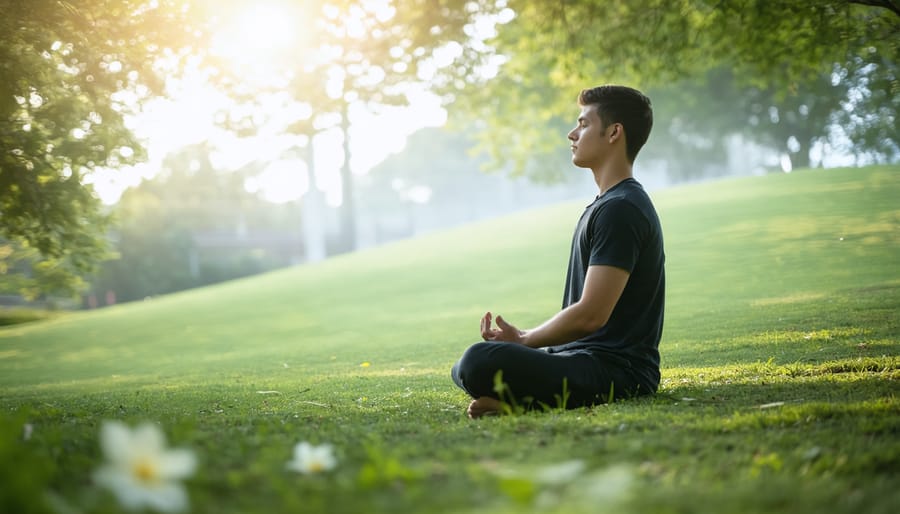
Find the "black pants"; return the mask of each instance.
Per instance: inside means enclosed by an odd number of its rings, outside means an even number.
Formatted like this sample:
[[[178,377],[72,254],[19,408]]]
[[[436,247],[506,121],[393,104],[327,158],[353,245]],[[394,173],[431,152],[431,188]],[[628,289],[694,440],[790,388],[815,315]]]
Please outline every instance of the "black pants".
[[[573,408],[627,398],[651,392],[647,387],[641,387],[631,371],[628,362],[615,356],[606,356],[587,350],[565,350],[556,352],[530,348],[520,344],[501,342],[480,342],[469,347],[452,369],[451,376],[456,384],[474,398],[486,396],[508,402],[513,401],[520,406],[537,407],[543,404],[549,407],[558,407],[563,396],[564,386],[568,396],[565,407]],[[498,371],[502,371],[502,380],[507,391],[500,395],[495,389],[495,381]]]

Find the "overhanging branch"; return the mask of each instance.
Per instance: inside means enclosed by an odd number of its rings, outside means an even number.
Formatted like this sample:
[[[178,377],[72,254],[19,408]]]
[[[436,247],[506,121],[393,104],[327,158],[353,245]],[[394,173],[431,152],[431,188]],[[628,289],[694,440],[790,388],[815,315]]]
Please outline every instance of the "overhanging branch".
[[[884,8],[892,11],[895,15],[900,16],[900,4],[894,1],[890,0],[850,0],[849,3]]]

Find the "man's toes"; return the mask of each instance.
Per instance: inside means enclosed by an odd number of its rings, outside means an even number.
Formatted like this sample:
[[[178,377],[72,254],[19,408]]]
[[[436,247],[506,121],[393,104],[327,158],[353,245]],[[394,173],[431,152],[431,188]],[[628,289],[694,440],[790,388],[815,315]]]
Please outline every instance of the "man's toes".
[[[472,401],[467,410],[468,416],[473,419],[488,415],[498,415],[499,402],[493,398],[483,397]]]

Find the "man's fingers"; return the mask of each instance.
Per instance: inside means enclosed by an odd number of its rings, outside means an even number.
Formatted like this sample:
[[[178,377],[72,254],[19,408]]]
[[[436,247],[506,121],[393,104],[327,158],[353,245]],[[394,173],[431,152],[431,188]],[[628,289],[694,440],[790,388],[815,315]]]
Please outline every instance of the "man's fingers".
[[[498,337],[502,337],[505,340],[511,342],[521,342],[523,332],[514,326],[505,321],[502,317],[498,315],[496,321],[499,328],[498,333]]]
[[[493,333],[491,326],[492,316],[490,312],[487,312],[483,317],[481,321],[481,334],[483,339],[488,340],[492,339]]]

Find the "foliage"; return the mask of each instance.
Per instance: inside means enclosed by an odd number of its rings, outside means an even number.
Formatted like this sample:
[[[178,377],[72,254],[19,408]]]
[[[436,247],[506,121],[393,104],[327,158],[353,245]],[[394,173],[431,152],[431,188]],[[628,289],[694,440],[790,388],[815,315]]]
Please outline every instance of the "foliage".
[[[427,199],[429,208],[448,214],[454,212],[454,206],[472,209],[480,202],[490,201],[493,191],[474,191],[473,183],[482,178],[479,170],[484,160],[470,156],[473,141],[464,134],[437,128],[424,128],[410,135],[403,151],[389,157],[377,165],[364,177],[363,202],[373,210],[386,211],[405,202],[416,202],[416,192]]]
[[[15,307],[9,308],[0,308],[0,326],[5,326],[51,319],[56,317],[62,315],[59,311],[50,311],[43,309]]]
[[[0,244],[0,292],[15,296],[20,296],[28,302],[42,301],[45,306],[52,307],[56,306],[56,298],[67,298],[74,299],[74,293],[83,289],[86,284],[81,275],[85,271],[74,265],[72,259],[64,258],[58,259],[42,257],[37,249],[30,247],[27,241],[17,238]],[[82,249],[82,253],[95,252],[97,259],[111,254],[93,243],[87,243]]]
[[[0,160],[0,235],[22,251],[36,250],[35,269],[42,268],[55,276],[51,283],[33,275],[31,285],[44,293],[61,292],[72,294],[80,287],[77,277],[93,269],[98,260],[105,258],[107,217],[88,183],[93,169],[131,164],[143,156],[143,151],[126,125],[123,117],[143,99],[162,88],[156,57],[166,55],[177,57],[176,50],[194,37],[181,21],[182,6],[173,0],[150,3],[136,0],[100,0],[88,2],[2,0],[0,6],[4,14],[0,22],[0,148],[4,148]]]
[[[451,65],[459,73],[467,73],[467,63],[477,62],[477,54],[464,44],[471,29],[471,16],[483,16],[495,9],[494,2],[463,0],[397,0],[390,2],[371,2],[355,0],[326,1],[315,1],[303,4],[310,22],[304,35],[304,44],[287,59],[267,70],[268,84],[252,87],[245,79],[247,71],[209,55],[205,62],[217,70],[216,81],[229,89],[231,95],[250,105],[276,101],[288,109],[301,106],[301,114],[285,122],[285,131],[302,136],[308,146],[315,135],[328,131],[339,131],[343,138],[343,160],[341,168],[340,245],[345,252],[355,247],[355,217],[357,189],[350,167],[350,128],[353,108],[378,112],[388,106],[408,105],[410,96],[416,86],[420,87],[432,81],[437,69]],[[259,109],[250,108],[246,116],[228,117],[226,125],[239,128],[242,134],[253,135],[259,124]],[[467,53],[472,59],[454,64],[454,52]],[[313,169],[313,158],[308,156],[309,169]]]
[[[842,1],[792,2],[715,2],[703,0],[618,2],[555,2],[526,0],[509,2],[516,18],[501,27],[497,37],[490,41],[493,52],[506,58],[496,78],[469,77],[474,85],[458,96],[464,112],[484,121],[481,139],[496,164],[512,161],[515,172],[552,180],[552,174],[540,160],[559,152],[556,140],[545,135],[557,133],[556,117],[572,111],[579,90],[600,83],[626,83],[655,92],[654,97],[685,98],[686,93],[701,95],[694,104],[703,104],[694,119],[703,121],[708,114],[727,125],[727,134],[736,133],[792,156],[798,168],[807,164],[811,144],[828,139],[835,124],[845,125],[852,141],[852,152],[888,161],[898,156],[894,127],[898,112],[897,33],[900,17],[897,10]],[[670,119],[658,115],[654,135],[664,135],[664,145],[678,146],[678,138],[710,141],[711,146],[721,144],[722,124],[694,125],[692,134]],[[676,114],[683,119],[695,114],[686,107]]]
[[[4,485],[0,490],[0,507],[5,512],[15,512],[25,514],[50,512],[46,494],[41,487],[41,483],[46,481],[51,475],[52,463],[44,456],[37,455],[29,449],[27,444],[23,439],[23,434],[30,425],[26,416],[21,412],[6,418],[0,424],[0,458],[5,465],[0,468],[0,479]],[[12,463],[25,464],[24,466],[13,466]]]
[[[246,176],[243,172],[217,171],[209,161],[211,149],[206,142],[182,148],[166,157],[158,176],[126,191],[112,213],[118,218],[113,234],[119,258],[105,262],[92,282],[92,291],[101,296],[107,291],[114,292],[117,301],[135,300],[245,276],[291,264],[301,251],[299,240],[299,216],[295,205],[275,205],[247,192],[244,187]],[[290,246],[295,255],[285,254],[273,245]]]
[[[840,80],[853,84],[853,91],[844,101],[842,110],[837,111],[837,123],[852,143],[857,153],[876,162],[889,162],[900,156],[900,141],[897,137],[896,127],[900,121],[900,63],[897,58],[900,53],[900,38],[894,38],[892,46],[886,51],[873,46],[865,47],[858,56],[853,56],[840,70]]]
[[[835,80],[845,68],[837,67],[835,71],[807,81],[801,90],[786,94],[773,86],[742,85],[731,67],[721,66],[693,77],[670,84],[647,89],[654,104],[654,115],[658,126],[654,130],[651,141],[641,155],[641,160],[655,160],[666,164],[671,178],[693,178],[705,176],[705,168],[723,168],[727,159],[726,136],[737,136],[789,157],[795,169],[817,164],[810,161],[810,150],[815,146],[830,143],[834,126],[844,111],[843,103],[853,85],[847,78]]]
[[[447,127],[419,129],[407,138],[404,150],[386,158],[358,180],[360,188],[360,214],[373,230],[378,243],[510,213],[524,208],[567,200],[581,195],[595,186],[589,173],[566,164],[567,156],[562,156],[555,169],[565,170],[558,183],[552,188],[530,183],[526,180],[511,180],[499,173],[485,173],[485,157],[474,154],[475,140],[470,135]]]
[[[197,475],[186,482],[194,512],[597,512],[597,505],[613,506],[618,513],[665,512],[891,513],[897,504],[898,428],[896,385],[900,375],[897,311],[900,299],[896,268],[899,173],[894,166],[790,173],[677,188],[653,193],[667,235],[668,320],[662,344],[662,390],[655,397],[581,409],[472,420],[465,419],[466,396],[448,378],[451,364],[477,335],[477,320],[484,308],[497,308],[524,323],[538,322],[557,309],[571,230],[585,203],[573,202],[253,278],[135,304],[0,330],[1,456],[15,460],[17,474],[2,491],[15,499],[55,498],[56,511],[116,512],[115,502],[87,478],[103,463],[98,438],[102,420],[157,421],[173,446],[189,448],[198,455]],[[300,476],[286,469],[293,445],[303,440],[334,445],[337,467],[326,475]],[[584,473],[567,482],[565,463]]]

